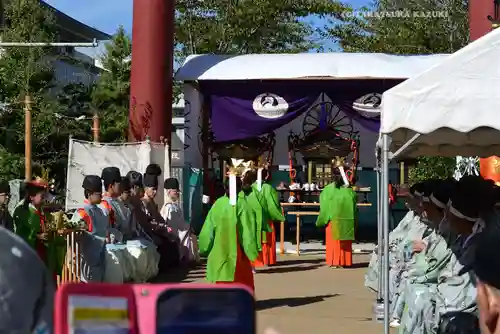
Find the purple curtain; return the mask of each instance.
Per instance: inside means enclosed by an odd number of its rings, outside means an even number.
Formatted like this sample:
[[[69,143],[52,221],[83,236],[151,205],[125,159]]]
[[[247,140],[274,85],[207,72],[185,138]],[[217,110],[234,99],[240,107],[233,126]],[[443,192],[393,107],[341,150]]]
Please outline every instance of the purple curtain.
[[[371,119],[364,117],[352,109],[352,103],[361,96],[370,93],[381,93],[401,82],[403,80],[381,80],[372,79],[368,80],[286,80],[282,81],[274,80],[260,81],[256,80],[244,81],[200,81],[200,90],[208,102],[211,108],[211,123],[216,142],[222,142],[253,137],[269,133],[288,123],[310,109],[321,93],[325,93],[333,102],[337,106],[350,118],[369,131],[378,132],[381,122],[377,119]]]

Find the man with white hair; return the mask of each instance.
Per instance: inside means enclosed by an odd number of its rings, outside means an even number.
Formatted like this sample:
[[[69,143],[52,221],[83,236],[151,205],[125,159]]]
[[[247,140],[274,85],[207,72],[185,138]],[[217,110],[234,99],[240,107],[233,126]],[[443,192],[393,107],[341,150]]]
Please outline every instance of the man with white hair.
[[[191,228],[189,223],[185,221],[182,210],[179,204],[179,198],[180,194],[179,183],[176,178],[169,178],[164,181],[165,197],[165,202],[160,213],[166,223],[178,237],[180,261],[185,263],[188,262],[195,262],[199,260],[196,236],[192,233]]]

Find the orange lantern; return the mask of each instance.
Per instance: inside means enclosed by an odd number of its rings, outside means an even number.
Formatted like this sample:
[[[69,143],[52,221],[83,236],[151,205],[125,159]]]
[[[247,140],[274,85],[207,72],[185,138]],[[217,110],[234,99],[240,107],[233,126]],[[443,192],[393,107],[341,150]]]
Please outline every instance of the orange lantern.
[[[494,156],[490,156],[492,157],[485,158],[481,158],[480,161],[480,174],[483,178],[492,180],[498,185],[500,185],[500,157]]]

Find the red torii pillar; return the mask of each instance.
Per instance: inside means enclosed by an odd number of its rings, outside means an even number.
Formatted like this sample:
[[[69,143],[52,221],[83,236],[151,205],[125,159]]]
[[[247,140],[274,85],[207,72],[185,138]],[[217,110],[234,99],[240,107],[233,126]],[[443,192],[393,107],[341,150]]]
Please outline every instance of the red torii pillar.
[[[488,16],[496,20],[500,19],[495,14],[495,9],[494,0],[469,0],[469,24],[470,40],[473,41],[492,31],[492,21],[488,20]],[[500,157],[493,156],[488,158],[480,159],[480,172],[481,176],[487,179],[490,179],[496,182],[500,182]]]
[[[172,122],[172,86],[174,31],[174,18],[175,0],[133,0],[132,55],[129,121],[129,141],[142,141],[148,136],[154,141],[159,141],[162,136],[170,143]]]

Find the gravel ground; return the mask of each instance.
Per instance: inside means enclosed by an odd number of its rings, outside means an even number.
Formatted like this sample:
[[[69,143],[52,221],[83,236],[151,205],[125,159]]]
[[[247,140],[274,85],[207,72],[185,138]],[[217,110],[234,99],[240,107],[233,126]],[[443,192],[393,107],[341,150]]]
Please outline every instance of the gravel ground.
[[[278,264],[270,268],[259,270],[256,276],[256,286],[258,333],[263,334],[266,328],[273,327],[281,334],[328,334],[383,333],[382,325],[375,323],[371,320],[374,297],[363,285],[366,268],[370,255],[354,254],[355,267],[348,269],[332,269],[324,266],[324,254],[304,254],[299,257],[292,255],[278,256]],[[204,275],[204,270],[203,266],[188,272],[178,273],[164,280],[173,281],[196,282],[203,281]]]

